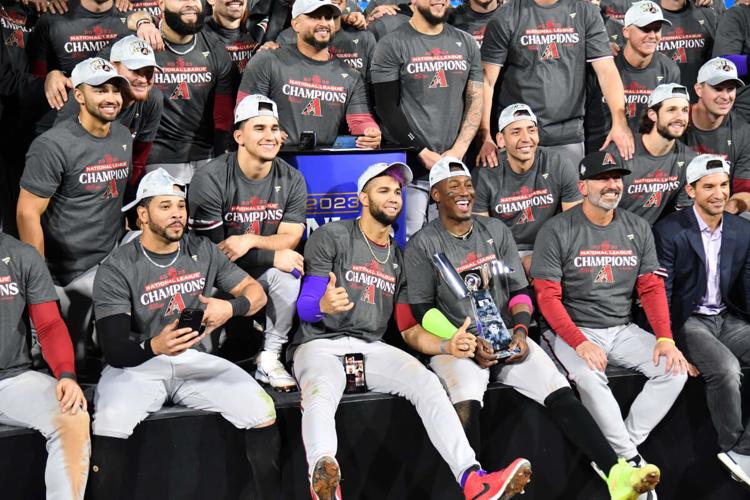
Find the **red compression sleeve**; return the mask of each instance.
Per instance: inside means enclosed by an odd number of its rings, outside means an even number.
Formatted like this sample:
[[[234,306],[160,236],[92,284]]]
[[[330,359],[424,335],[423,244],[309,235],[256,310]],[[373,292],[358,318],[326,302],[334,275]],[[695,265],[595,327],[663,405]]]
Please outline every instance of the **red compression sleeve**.
[[[152,142],[145,142],[135,141],[133,145],[133,157],[132,161],[133,165],[133,170],[129,180],[129,182],[132,186],[136,186],[139,184],[140,180],[145,173],[147,162],[152,146]]]
[[[232,129],[233,117],[233,105],[231,96],[217,93],[214,98],[214,123],[215,129],[223,131],[229,131]]]
[[[413,315],[410,305],[405,303],[397,303],[394,310],[394,316],[399,331],[403,332],[418,324]]]
[[[640,300],[649,322],[657,338],[672,338],[672,334],[670,326],[670,321],[669,310],[663,278],[653,273],[648,273],[638,277],[636,283],[636,287]]]
[[[44,358],[47,362],[56,378],[65,373],[75,374],[75,367],[72,342],[67,328],[60,315],[56,301],[50,301],[39,304],[32,304],[28,306],[29,315],[36,329]]]
[[[750,192],[750,179],[743,179],[735,177],[733,180],[733,184],[732,188],[734,193],[745,192]]]
[[[575,349],[581,343],[588,340],[585,336],[575,324],[570,317],[562,302],[562,288],[559,282],[550,281],[536,278],[533,283],[536,294],[537,302],[539,308],[548,324],[553,331]]]
[[[250,94],[241,90],[239,90],[237,94],[236,104],[239,104],[246,96],[250,95]]]
[[[47,65],[47,61],[43,60],[41,61],[31,61],[30,64],[31,74],[42,78],[46,77],[48,72]]]
[[[346,120],[349,128],[352,135],[363,135],[366,128],[372,127],[379,128],[373,117],[370,113],[361,113],[359,114],[346,114]]]

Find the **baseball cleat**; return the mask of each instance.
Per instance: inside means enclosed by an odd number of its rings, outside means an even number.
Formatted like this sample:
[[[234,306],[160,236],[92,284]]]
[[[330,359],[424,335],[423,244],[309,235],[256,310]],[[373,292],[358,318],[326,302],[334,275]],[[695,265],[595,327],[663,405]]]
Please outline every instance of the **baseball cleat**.
[[[735,481],[742,483],[746,486],[750,486],[750,474],[742,467],[742,462],[746,461],[750,464],[750,457],[730,451],[728,452],[722,452],[716,455],[723,465],[728,470]]]
[[[317,461],[312,473],[311,484],[311,492],[313,500],[341,500],[342,498],[340,483],[341,476],[339,467],[337,461],[332,457],[328,456],[324,456]]]
[[[530,482],[531,474],[531,465],[529,461],[522,458],[518,458],[505,468],[495,472],[489,473],[482,470],[473,471],[466,480],[463,490],[466,500],[504,500],[509,499],[519,493],[524,493],[525,486]]]
[[[279,354],[266,351],[261,351],[256,358],[256,369],[255,376],[256,380],[269,385],[276,390],[285,392],[289,392],[297,389],[297,385],[293,377],[288,373],[279,359]]]
[[[628,463],[625,459],[621,458],[611,469],[607,481],[608,487],[612,500],[637,500],[640,496],[653,490],[660,481],[660,472],[659,468],[652,464],[646,464],[640,467],[634,467]]]

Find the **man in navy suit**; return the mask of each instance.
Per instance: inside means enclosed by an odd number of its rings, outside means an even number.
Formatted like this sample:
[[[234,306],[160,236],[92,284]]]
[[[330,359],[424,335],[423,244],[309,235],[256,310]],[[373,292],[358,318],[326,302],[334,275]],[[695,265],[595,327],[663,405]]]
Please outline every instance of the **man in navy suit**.
[[[730,195],[730,166],[721,156],[704,154],[692,159],[687,168],[687,193],[694,201],[693,207],[673,213],[654,226],[655,240],[660,261],[667,271],[666,287],[673,331],[680,348],[701,373],[705,381],[708,406],[716,430],[721,451],[717,456],[735,479],[750,485],[750,427],[743,427],[740,390],[741,382],[740,362],[750,365],[750,223],[742,218],[723,212]]]

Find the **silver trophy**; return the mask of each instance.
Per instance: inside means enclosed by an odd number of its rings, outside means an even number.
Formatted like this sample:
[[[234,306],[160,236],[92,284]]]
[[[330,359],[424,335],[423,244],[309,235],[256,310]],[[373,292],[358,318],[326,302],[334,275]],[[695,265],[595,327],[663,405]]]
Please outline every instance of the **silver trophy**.
[[[484,264],[479,267],[460,274],[453,267],[443,252],[434,253],[432,259],[434,265],[449,288],[459,300],[469,298],[476,325],[476,334],[490,343],[493,348],[498,359],[504,359],[521,351],[507,348],[513,339],[503,321],[498,308],[493,299],[491,293],[493,277],[505,277],[507,287],[507,275],[514,271],[501,262],[496,260]]]

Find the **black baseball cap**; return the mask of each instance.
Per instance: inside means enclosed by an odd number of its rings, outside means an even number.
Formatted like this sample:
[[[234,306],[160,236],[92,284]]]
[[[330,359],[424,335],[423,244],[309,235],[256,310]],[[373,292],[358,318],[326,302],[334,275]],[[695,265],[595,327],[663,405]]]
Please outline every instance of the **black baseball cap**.
[[[619,172],[623,175],[631,174],[630,170],[624,166],[622,158],[618,155],[605,150],[606,151],[597,151],[584,157],[579,166],[579,174],[581,180],[587,180],[607,172]]]

